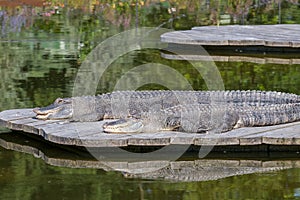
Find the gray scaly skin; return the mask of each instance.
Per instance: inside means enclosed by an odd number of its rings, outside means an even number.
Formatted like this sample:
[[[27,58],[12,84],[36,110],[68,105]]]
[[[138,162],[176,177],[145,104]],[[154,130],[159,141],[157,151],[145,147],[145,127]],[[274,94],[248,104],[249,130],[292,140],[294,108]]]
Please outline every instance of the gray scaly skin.
[[[292,94],[277,92],[253,91],[121,91],[95,96],[87,96],[67,98],[57,98],[54,103],[48,106],[32,110],[37,114],[36,118],[45,120],[58,119],[68,119],[74,121],[96,121],[108,118],[116,118],[130,116],[139,116],[142,112],[147,111],[152,107],[163,109],[179,105],[194,104],[210,104],[216,102],[227,103],[231,103],[243,105],[247,105],[262,106],[266,104],[277,104],[296,103],[300,102],[300,96]]]
[[[222,165],[214,163],[214,160],[205,160],[201,159],[194,162],[188,161],[178,161],[169,163],[166,167],[165,162],[162,162],[161,167],[150,171],[147,165],[144,167],[139,165],[139,173],[133,173],[132,167],[127,171],[121,173],[127,178],[133,178],[152,179],[150,180],[157,179],[164,180],[185,182],[200,181],[207,181],[216,180],[227,177],[248,174],[264,172],[269,172],[281,170],[291,168],[287,166],[274,166],[276,167],[268,166],[246,166],[241,163],[241,166],[239,165],[226,164],[226,160],[221,160]],[[227,162],[232,162],[232,159]],[[141,170],[145,169],[144,172]]]
[[[104,119],[120,119],[122,120],[104,125],[104,131],[111,132],[140,132],[140,127],[159,127],[155,129],[170,130],[179,129],[183,127],[189,131],[196,132],[201,132],[202,129],[196,130],[194,126],[187,126],[176,120],[183,112],[186,118],[179,117],[189,122],[193,112],[202,116],[202,120],[208,118],[209,109],[215,115],[217,110],[221,110],[225,114],[225,118],[227,122],[231,119],[239,119],[241,122],[241,116],[246,116],[246,114],[237,113],[237,110],[243,110],[243,113],[250,113],[257,108],[262,108],[261,115],[253,114],[256,118],[262,118],[266,115],[272,115],[272,109],[271,104],[280,110],[284,107],[298,108],[298,103],[300,103],[300,96],[292,94],[277,92],[253,91],[121,91],[95,96],[74,97],[63,99],[59,98],[52,104],[46,107],[41,108],[37,108],[33,110],[36,114],[36,118],[45,120],[52,119],[67,119],[71,121],[96,121]],[[259,125],[266,121],[270,120],[271,122],[264,125],[277,124],[276,119],[271,117],[267,118],[255,123]],[[245,120],[243,120],[243,126],[256,125]],[[211,129],[211,125],[203,125],[203,130]],[[290,115],[290,110],[284,111],[285,115]],[[224,112],[224,103],[226,108],[231,108]],[[232,126],[227,125],[228,130],[232,129]],[[223,105],[222,109],[216,105]],[[252,119],[249,114],[248,119]],[[132,125],[127,125],[129,121]],[[236,123],[233,127],[237,127]],[[281,123],[287,123],[282,121]]]
[[[211,105],[199,104],[181,105],[161,110],[154,115],[147,113],[137,119],[133,118],[121,119],[117,121],[107,123],[103,125],[104,131],[111,133],[129,133],[152,132],[163,131],[167,130],[171,131],[176,130],[178,131],[200,133],[213,130],[216,133],[229,131],[233,129],[242,127],[265,126],[281,124],[293,122],[300,120],[300,103],[289,103],[287,104],[268,104],[259,107],[250,105],[244,106],[236,104],[219,104]]]

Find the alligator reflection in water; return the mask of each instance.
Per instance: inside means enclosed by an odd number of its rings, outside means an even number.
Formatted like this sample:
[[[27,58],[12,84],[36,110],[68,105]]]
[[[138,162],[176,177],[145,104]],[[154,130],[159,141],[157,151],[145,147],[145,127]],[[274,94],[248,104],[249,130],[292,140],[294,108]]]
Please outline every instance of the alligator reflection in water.
[[[193,158],[186,159],[182,158],[178,161],[160,160],[155,160],[139,162],[129,161],[124,161],[124,158],[120,159],[108,159],[98,160],[94,158],[87,153],[82,151],[77,148],[69,148],[67,152],[66,149],[55,147],[48,143],[41,143],[36,140],[19,133],[0,133],[0,146],[6,149],[10,149],[16,151],[31,154],[38,158],[42,159],[48,164],[55,166],[78,168],[90,168],[101,169],[105,171],[116,171],[121,172],[127,178],[161,179],[172,181],[202,181],[215,180],[232,176],[265,172],[269,172],[286,169],[298,167],[300,166],[300,160],[295,159],[295,154],[291,154],[291,157],[284,155],[285,159],[282,159],[283,155],[277,154],[272,156],[275,160],[270,160],[270,158],[264,157],[253,159],[242,159],[230,156],[226,159],[209,158],[203,159]]]

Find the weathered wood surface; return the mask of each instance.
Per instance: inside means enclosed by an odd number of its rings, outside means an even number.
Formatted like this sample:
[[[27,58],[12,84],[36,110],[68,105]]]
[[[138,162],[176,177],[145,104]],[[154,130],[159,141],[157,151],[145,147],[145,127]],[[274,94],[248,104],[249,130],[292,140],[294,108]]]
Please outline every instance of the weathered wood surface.
[[[141,146],[161,146],[173,144],[215,145],[258,145],[262,144],[283,145],[300,145],[300,122],[291,123],[273,126],[255,127],[249,127],[237,129],[221,134],[207,133],[209,134],[198,134],[168,131],[164,132],[133,134],[108,134],[103,132],[102,127],[104,121],[94,122],[74,122],[70,123],[65,121],[53,120],[45,121],[34,119],[35,114],[32,111],[32,109],[17,109],[15,110],[8,110],[0,113],[0,125],[13,130],[19,130],[41,136],[46,140],[56,143],[66,145],[72,145],[88,147],[119,147],[132,145]]]
[[[172,60],[180,60],[201,61],[205,61],[226,62],[248,62],[260,64],[280,64],[289,65],[300,64],[300,59],[298,58],[288,58],[258,57],[234,55],[226,56],[228,55],[195,55],[191,54],[181,55],[171,54],[165,53],[161,53],[161,57]]]
[[[84,156],[79,156],[75,153],[58,148],[55,148],[48,144],[41,144],[29,138],[22,139],[22,137],[16,138],[9,137],[9,134],[0,134],[0,147],[7,149],[29,154],[41,159],[50,165],[62,167],[77,168],[90,168],[101,169],[107,171],[116,171],[121,172],[125,177],[130,178],[166,179],[174,181],[202,181],[215,180],[227,177],[254,173],[269,172],[292,168],[300,168],[300,160],[294,158],[286,159],[278,158],[274,160],[269,160],[265,161],[260,159],[240,159],[227,157],[227,159],[206,159],[193,158],[193,159],[176,161],[160,159],[139,161],[139,160],[132,161],[101,159],[97,160],[93,158],[88,158]]]
[[[165,33],[161,37],[161,42],[182,44],[203,45],[230,46],[256,46],[279,47],[285,47],[300,48],[300,25],[296,24],[283,24],[281,25],[239,25],[217,26],[211,26],[195,27],[191,30],[183,31],[177,31]]]

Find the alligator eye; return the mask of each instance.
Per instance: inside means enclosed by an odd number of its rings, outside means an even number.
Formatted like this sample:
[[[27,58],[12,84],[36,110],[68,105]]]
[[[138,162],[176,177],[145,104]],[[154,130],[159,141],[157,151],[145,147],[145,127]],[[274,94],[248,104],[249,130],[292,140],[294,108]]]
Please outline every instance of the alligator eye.
[[[59,98],[55,100],[55,103],[59,104],[64,103],[64,99],[60,98]]]

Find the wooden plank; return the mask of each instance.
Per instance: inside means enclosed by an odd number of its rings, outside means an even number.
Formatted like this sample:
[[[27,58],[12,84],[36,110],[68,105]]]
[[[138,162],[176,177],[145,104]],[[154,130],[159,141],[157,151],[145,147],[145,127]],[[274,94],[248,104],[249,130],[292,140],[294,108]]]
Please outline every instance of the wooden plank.
[[[198,134],[188,133],[177,132],[173,132],[172,135],[172,137],[170,139],[170,144],[176,144],[181,145],[190,144],[194,144],[195,136],[196,138]]]
[[[239,138],[239,141],[240,145],[258,145],[263,144],[262,139],[262,135],[261,137],[258,133],[257,135],[251,136],[252,137]]]
[[[10,129],[19,130],[23,130],[23,125],[29,123],[35,122],[39,120],[31,118],[30,118],[22,118],[20,119],[9,121],[6,122],[6,127]]]
[[[162,42],[173,43],[183,44],[202,45],[228,45],[228,40],[221,40],[216,38],[216,39],[213,38],[209,40],[202,34],[201,37],[195,32],[194,34],[187,31],[180,31],[176,32],[170,32],[161,36],[161,40]],[[178,39],[179,37],[180,39],[180,40]]]
[[[291,47],[296,48],[300,48],[300,40],[291,40],[290,43],[291,43]]]
[[[83,137],[97,133],[102,133],[102,130],[99,125],[99,122],[85,122],[83,123],[61,123],[59,124],[55,123],[42,125],[37,127],[39,130],[39,134],[42,135],[46,139],[52,142],[58,143],[61,144],[77,145],[81,146],[82,141],[81,141]]]
[[[103,132],[102,127],[103,122],[79,122],[73,123],[75,122],[69,123],[70,122],[64,123],[59,122],[61,123],[56,122],[56,123],[47,124],[35,126],[40,130],[41,134],[45,134],[45,133],[53,135],[66,135],[71,134],[80,136],[79,135],[81,134],[82,136],[86,134],[92,134],[100,132]],[[57,128],[58,126],[59,128],[59,129]]]
[[[90,135],[80,138],[80,146],[91,147],[117,147],[128,146],[128,136],[126,133],[125,135],[119,134],[115,135],[111,134],[99,133],[101,134],[96,134]]]
[[[51,125],[52,123],[56,123],[59,121],[57,120],[47,120],[45,121],[43,120],[39,120],[34,122],[24,124],[23,127],[23,131],[25,132],[32,133],[38,135],[44,135],[40,133],[39,126]]]
[[[169,145],[171,140],[171,138],[173,135],[173,134],[169,132],[170,133],[156,133],[150,134],[144,133],[138,134],[134,134],[129,138],[128,139],[128,145],[141,145],[141,146],[145,145],[156,146],[160,146]]]
[[[268,144],[280,144],[283,142],[280,140],[276,141],[278,142],[273,141],[273,143],[266,143],[268,139],[267,140],[267,136],[277,135],[274,133],[284,133],[285,131],[290,129],[291,127],[296,126],[295,130],[300,130],[299,128],[300,124],[299,122],[294,122],[296,123],[280,124],[282,125],[273,126],[255,127],[251,128],[254,132],[256,128],[257,133],[247,135],[239,138],[240,142],[240,145],[263,144],[261,143]],[[282,137],[278,135],[277,136],[276,138],[279,139]],[[297,135],[297,138],[300,138],[300,135]],[[289,145],[287,141],[285,145]]]
[[[85,146],[87,145],[92,147],[96,146],[100,147],[117,146],[127,146],[127,139],[126,134],[109,134],[103,133],[102,125],[105,122],[102,121],[98,122],[92,122],[70,123],[61,125],[61,131],[55,131],[55,127],[49,127],[46,129],[42,127],[42,131],[47,132],[47,139],[50,141],[62,144],[69,144],[81,146]]]
[[[197,145],[205,145],[209,144],[214,145],[212,144],[219,145],[255,145],[262,144],[262,136],[258,134],[263,134],[267,131],[274,129],[278,129],[276,127],[272,126],[266,126],[264,127],[247,127],[236,129],[230,131],[225,133],[215,134],[209,135],[211,134],[207,134],[203,136],[200,136],[196,139],[195,140],[194,144]]]
[[[300,124],[294,124],[296,125],[287,126],[283,129],[285,130],[280,129],[274,130],[271,132],[267,132],[263,137],[263,143],[268,144],[273,144],[280,145],[278,144],[285,145],[300,145]]]
[[[32,108],[28,108],[30,109],[17,109],[7,110],[0,112],[0,118],[1,120],[6,122],[8,121],[20,119],[27,118],[31,118],[35,117],[35,115],[32,110]]]
[[[238,136],[235,134],[231,134],[231,132],[221,133],[214,133],[213,131],[205,134],[199,134],[195,137],[194,144],[195,145],[214,145],[218,146],[223,145],[238,145],[239,143]],[[244,135],[244,132],[241,132],[239,133]]]
[[[256,46],[285,47],[298,48],[300,45],[299,35],[300,29],[300,25],[295,24],[291,25],[283,24],[285,25],[252,25],[248,26],[242,25],[212,26],[195,27],[190,30],[186,31],[180,31],[170,32],[166,33],[161,36],[161,41],[168,43],[186,44],[203,45],[216,45],[249,46]]]
[[[260,46],[265,46],[266,44],[265,42],[256,38],[242,37],[238,38],[234,37],[233,39],[228,40],[228,45],[231,46],[257,46],[262,45]]]
[[[192,54],[186,55],[184,54],[180,55],[164,53],[161,53],[161,57],[172,60],[184,60],[201,61],[205,61],[226,62],[248,62],[262,64],[270,63],[275,64],[284,64],[289,65],[296,64],[300,64],[300,59],[292,58],[278,58],[264,57],[266,58],[247,56],[235,56],[229,55],[231,56],[221,55],[209,55],[211,56],[203,55],[190,55]]]
[[[200,137],[200,136],[195,138],[194,143],[194,145],[214,146],[229,145],[238,145],[239,143],[239,141],[237,137],[227,137],[224,133],[223,137],[221,134],[210,134],[212,135],[208,135]]]
[[[24,130],[26,129],[25,126],[31,127],[32,131],[32,133],[34,133],[38,134],[37,129],[33,127],[38,124],[38,125],[43,124],[49,124],[59,122],[58,120],[40,120],[36,119],[29,117],[31,118],[24,118],[8,121],[7,120],[6,127],[7,127],[14,130]]]
[[[57,134],[60,135],[64,135],[64,133],[69,134],[69,130],[72,130],[72,127],[70,127],[74,124],[70,125],[69,123],[60,123],[54,122],[56,123],[41,124],[33,126],[39,131],[39,135],[46,137],[48,135],[53,135]]]
[[[266,40],[265,42],[265,46],[269,46],[284,47],[293,47],[290,45],[290,41],[289,40],[285,41],[279,39],[281,38],[277,38],[277,40]]]

